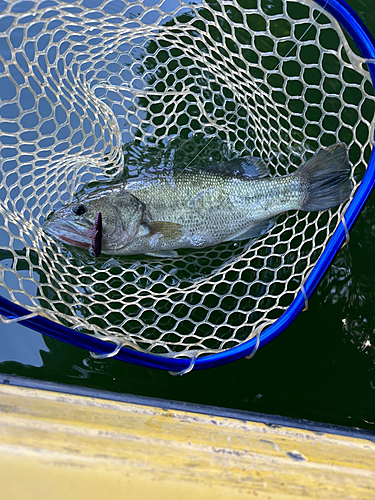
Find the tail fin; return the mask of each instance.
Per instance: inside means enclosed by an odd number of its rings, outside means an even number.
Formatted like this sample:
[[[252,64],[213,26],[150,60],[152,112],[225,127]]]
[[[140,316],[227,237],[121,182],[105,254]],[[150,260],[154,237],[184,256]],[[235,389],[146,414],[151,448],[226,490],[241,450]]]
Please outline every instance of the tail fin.
[[[348,159],[347,145],[339,143],[320,151],[299,168],[297,172],[308,183],[308,192],[307,199],[301,210],[312,211],[324,210],[335,206],[348,200],[352,190],[353,186],[351,181],[348,177],[351,171],[351,166]]]

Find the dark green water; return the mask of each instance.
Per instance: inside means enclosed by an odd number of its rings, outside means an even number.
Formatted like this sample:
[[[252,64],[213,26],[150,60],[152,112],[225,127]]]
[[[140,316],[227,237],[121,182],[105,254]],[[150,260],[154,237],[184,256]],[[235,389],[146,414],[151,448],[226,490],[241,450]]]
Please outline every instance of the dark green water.
[[[241,360],[223,367],[201,372],[194,372],[182,377],[173,377],[165,372],[137,367],[114,360],[95,361],[86,352],[43,336],[19,325],[5,326],[0,323],[0,372],[85,387],[164,398],[295,417],[375,430],[375,193],[373,193],[352,232],[349,245],[342,250],[309,304],[309,310],[301,315],[293,325],[270,344],[259,351],[252,360]],[[372,0],[350,0],[350,4],[365,21],[369,29],[375,36],[375,16]]]

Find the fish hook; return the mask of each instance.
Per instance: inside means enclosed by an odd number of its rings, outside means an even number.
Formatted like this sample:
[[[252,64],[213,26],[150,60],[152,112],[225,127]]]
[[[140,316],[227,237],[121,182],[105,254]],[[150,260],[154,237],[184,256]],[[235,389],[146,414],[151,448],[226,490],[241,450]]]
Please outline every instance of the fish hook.
[[[91,240],[91,248],[90,246],[91,254],[95,257],[99,257],[101,253],[102,237],[102,217],[101,212],[98,212],[96,216],[95,221],[93,226],[93,230]]]

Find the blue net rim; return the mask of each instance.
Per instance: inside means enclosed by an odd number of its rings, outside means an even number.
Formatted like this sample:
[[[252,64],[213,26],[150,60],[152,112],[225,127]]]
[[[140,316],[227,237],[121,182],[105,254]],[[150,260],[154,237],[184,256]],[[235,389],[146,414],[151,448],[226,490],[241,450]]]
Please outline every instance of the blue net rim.
[[[194,367],[191,360],[186,358],[173,358],[140,352],[123,346],[113,358],[146,367],[168,370],[174,372],[184,372],[190,369],[199,370],[219,366],[250,355],[256,347],[257,339],[253,338],[249,341],[220,353],[203,356],[194,360]],[[305,296],[301,291],[290,306],[277,321],[260,334],[259,348],[267,344],[279,335],[295,320],[305,307],[305,300],[310,298],[345,240],[347,231],[342,221],[329,241],[327,246],[308,277],[304,285]],[[313,0],[320,6],[332,15],[346,30],[352,38],[364,59],[375,59],[375,42],[372,36],[362,21],[349,5],[343,0]],[[114,349],[113,344],[85,334],[59,324],[41,316],[37,316],[20,322],[25,326],[35,330],[50,337],[98,354],[110,354]],[[345,214],[346,228],[350,230],[361,211],[375,184],[375,148],[373,148],[366,173],[354,197]],[[14,303],[0,296],[0,314],[8,318],[15,318],[31,314],[27,309]],[[368,63],[368,69],[375,89],[375,63]]]

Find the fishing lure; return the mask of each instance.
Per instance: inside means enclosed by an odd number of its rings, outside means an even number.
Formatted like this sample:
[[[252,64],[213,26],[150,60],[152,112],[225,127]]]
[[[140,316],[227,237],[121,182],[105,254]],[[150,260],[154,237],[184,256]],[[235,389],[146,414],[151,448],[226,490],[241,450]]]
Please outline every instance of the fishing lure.
[[[94,257],[99,257],[101,253],[102,239],[102,216],[101,212],[98,212],[96,216],[93,228],[92,236],[91,241],[91,245],[90,249],[91,253]]]

